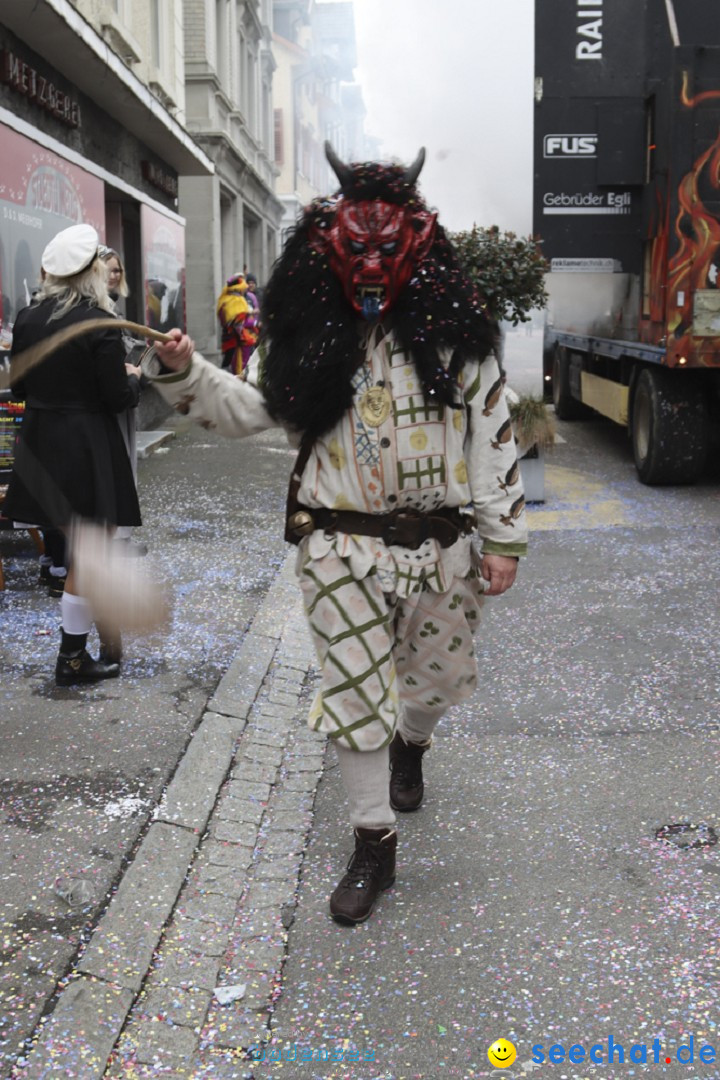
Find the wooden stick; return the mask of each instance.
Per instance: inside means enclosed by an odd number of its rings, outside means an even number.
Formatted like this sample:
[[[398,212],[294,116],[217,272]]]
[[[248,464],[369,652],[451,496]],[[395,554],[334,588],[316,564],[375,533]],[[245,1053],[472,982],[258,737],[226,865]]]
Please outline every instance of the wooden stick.
[[[84,321],[62,329],[13,357],[11,361],[11,369],[10,376],[13,383],[20,380],[31,370],[59,348],[71,341],[88,333],[105,329],[127,329],[134,332],[139,336],[166,343],[174,340],[171,336],[143,325],[130,321],[112,317]]]

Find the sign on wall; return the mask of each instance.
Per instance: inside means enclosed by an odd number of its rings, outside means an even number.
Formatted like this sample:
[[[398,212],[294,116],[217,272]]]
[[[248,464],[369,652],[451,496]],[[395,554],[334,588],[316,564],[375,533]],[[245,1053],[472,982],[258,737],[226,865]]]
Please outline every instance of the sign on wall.
[[[81,222],[93,225],[104,240],[105,231],[104,183],[92,175],[5,126],[0,124],[0,159],[3,163],[0,190],[0,319],[3,340],[8,336],[18,311],[29,303],[32,292],[39,284],[41,254],[48,242],[62,229]]]

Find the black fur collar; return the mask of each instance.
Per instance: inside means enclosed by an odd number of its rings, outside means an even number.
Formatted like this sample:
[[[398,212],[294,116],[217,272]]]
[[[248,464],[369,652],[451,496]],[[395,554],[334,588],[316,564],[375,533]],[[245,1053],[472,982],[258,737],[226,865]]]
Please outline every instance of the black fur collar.
[[[346,299],[340,281],[331,270],[327,258],[314,250],[309,240],[310,222],[333,211],[331,202],[320,200],[310,206],[291,236],[265,290],[262,312],[264,353],[261,382],[270,412],[278,421],[315,438],[330,430],[352,404],[351,378],[364,357],[359,349],[363,324]],[[435,242],[391,312],[393,335],[414,364],[427,398],[452,405],[457,399],[457,374],[468,359],[484,359],[495,345],[497,328],[484,311],[480,298],[461,270],[457,256],[443,229],[438,226]],[[446,369],[440,361],[441,352],[450,352],[451,360]]]

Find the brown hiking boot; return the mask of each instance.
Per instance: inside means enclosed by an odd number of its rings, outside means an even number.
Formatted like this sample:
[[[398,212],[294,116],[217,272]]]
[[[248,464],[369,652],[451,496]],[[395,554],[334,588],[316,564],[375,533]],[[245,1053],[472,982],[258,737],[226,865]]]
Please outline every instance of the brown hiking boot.
[[[389,747],[391,774],[389,792],[391,808],[400,812],[414,811],[419,808],[423,800],[424,788],[422,769],[422,757],[431,744],[431,739],[422,744],[406,743],[397,730]]]
[[[332,894],[330,900],[330,912],[333,919],[346,925],[355,925],[366,920],[371,914],[379,894],[392,886],[395,880],[397,835],[396,830],[356,828],[355,833],[355,850],[348,864],[347,871]]]

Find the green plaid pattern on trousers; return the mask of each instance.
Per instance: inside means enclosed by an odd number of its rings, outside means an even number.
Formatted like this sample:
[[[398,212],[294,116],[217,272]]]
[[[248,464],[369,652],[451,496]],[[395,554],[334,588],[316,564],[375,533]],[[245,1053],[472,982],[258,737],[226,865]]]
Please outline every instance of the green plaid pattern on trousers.
[[[322,671],[321,689],[310,712],[309,724],[352,750],[375,751],[390,742],[397,726],[399,709],[406,703],[424,712],[447,708],[469,697],[478,681],[472,635],[479,622],[483,586],[475,564],[466,578],[455,578],[449,590],[440,594],[423,585],[405,599],[384,593],[374,570],[361,581],[351,575],[347,561],[331,551],[321,559],[305,559],[299,573],[305,608]]]

